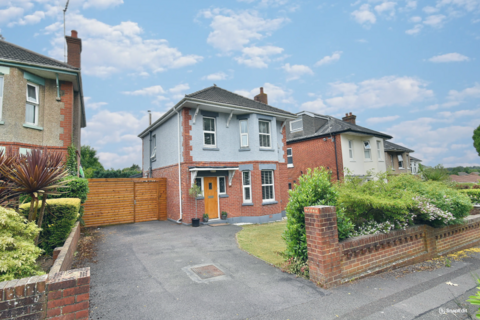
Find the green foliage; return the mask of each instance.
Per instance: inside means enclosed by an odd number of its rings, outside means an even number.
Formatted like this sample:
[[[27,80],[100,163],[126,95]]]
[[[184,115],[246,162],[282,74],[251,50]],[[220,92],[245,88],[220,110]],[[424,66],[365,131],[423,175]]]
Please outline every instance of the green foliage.
[[[47,199],[68,198],[77,198],[81,199],[81,203],[85,203],[89,190],[88,184],[88,180],[83,178],[69,176],[63,179],[67,182],[61,190],[60,189],[61,194],[49,195]],[[22,195],[20,198],[20,203],[30,202],[32,198],[28,195]]]
[[[351,237],[351,236],[354,231],[354,229],[355,225],[354,224],[349,217],[346,216],[345,212],[342,207],[338,207],[336,208],[337,218],[337,222],[338,236],[339,240],[342,240]]]
[[[281,269],[289,273],[298,275],[299,276],[304,278],[309,279],[309,267],[307,262],[300,259],[296,257],[291,257],[290,259],[289,257],[281,267]]]
[[[337,192],[330,181],[330,172],[323,168],[308,169],[307,173],[298,178],[298,183],[294,189],[289,191],[290,197],[287,205],[286,212],[288,218],[285,232],[283,236],[286,242],[287,247],[285,252],[286,258],[298,258],[301,262],[306,262],[308,258],[307,254],[307,250],[305,226],[304,207],[316,205],[336,205]]]
[[[480,124],[474,131],[474,133],[472,137],[473,141],[473,144],[476,150],[480,157]]]
[[[40,231],[35,222],[29,222],[23,217],[13,210],[0,207],[0,282],[43,274],[36,264],[36,260],[43,251],[34,245],[34,240]]]
[[[476,281],[479,286],[476,288],[479,289],[475,295],[470,296],[467,300],[470,304],[480,306],[480,283],[480,279],[477,275],[476,280]],[[479,308],[476,313],[476,318],[479,319],[480,319],[480,307]]]
[[[464,189],[462,190],[458,190],[462,193],[465,194],[470,198],[471,202],[476,204],[480,204],[480,189]]]
[[[45,250],[46,254],[51,254],[54,248],[62,246],[67,238],[79,216],[81,200],[77,198],[63,198],[59,199],[47,199],[46,213],[44,219],[43,229],[40,235],[39,247]],[[20,206],[19,209],[24,215],[29,213],[30,203],[27,203]]]
[[[97,169],[102,170],[103,172],[104,168],[101,163],[100,164],[99,158],[96,154],[97,151],[93,148],[87,145],[83,145],[82,147],[81,145],[81,162],[82,166],[84,169],[86,178],[92,178],[93,176],[93,172]]]
[[[423,179],[427,181],[445,181],[449,180],[449,176],[450,174],[448,170],[443,167],[443,165],[439,164],[437,166],[433,167],[427,167],[421,164],[419,164],[419,173],[422,178]]]
[[[66,167],[70,175],[75,176],[77,175],[77,160],[76,149],[74,145],[72,144],[68,147],[67,152],[68,153],[67,156]]]
[[[120,169],[116,169],[118,170],[112,169],[105,170],[101,169],[95,169],[92,174],[92,178],[128,178],[133,175],[137,174],[142,172],[139,170],[133,170],[132,167],[137,167],[139,166],[135,165],[131,165],[133,166],[128,168]]]
[[[458,175],[459,172],[464,172],[468,174],[472,173],[473,172],[480,172],[480,166],[472,166],[468,167],[458,166],[456,167],[447,168],[447,169],[451,175],[452,174]]]

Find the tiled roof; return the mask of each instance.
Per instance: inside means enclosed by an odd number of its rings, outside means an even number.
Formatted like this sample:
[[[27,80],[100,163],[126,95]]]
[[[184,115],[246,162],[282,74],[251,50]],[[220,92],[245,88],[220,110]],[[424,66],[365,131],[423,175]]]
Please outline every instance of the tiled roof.
[[[456,181],[454,182],[469,183],[480,183],[480,176],[471,174],[469,175],[462,176],[454,175],[450,175],[451,180]]]
[[[410,156],[411,161],[412,160],[421,162],[422,160],[419,159],[414,157]]]
[[[72,66],[54,59],[47,57],[29,50],[10,43],[2,40],[0,40],[0,61],[4,59],[6,60],[19,62],[20,63],[26,63],[33,64],[41,66],[61,68],[67,69],[78,70],[78,69]]]
[[[410,152],[408,153],[413,152],[415,151],[408,148],[402,146],[391,142],[389,141],[385,141],[384,144],[384,150],[388,152],[389,151]]]
[[[216,86],[212,86],[190,94],[186,95],[187,98],[192,98],[201,100],[214,102],[227,104],[256,109],[263,111],[283,114],[289,116],[295,117],[295,114],[291,113],[251,99],[245,97],[221,88]]]

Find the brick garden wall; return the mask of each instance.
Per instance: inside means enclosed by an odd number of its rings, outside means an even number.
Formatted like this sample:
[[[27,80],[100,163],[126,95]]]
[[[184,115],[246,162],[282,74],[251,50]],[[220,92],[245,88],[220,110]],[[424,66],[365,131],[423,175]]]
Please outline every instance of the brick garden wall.
[[[480,216],[470,216],[465,219],[465,224],[440,228],[435,228],[425,225],[419,225],[403,230],[398,230],[385,234],[362,236],[338,242],[337,221],[335,207],[327,206],[305,207],[305,220],[307,239],[308,256],[310,271],[310,280],[319,285],[327,288],[389,268],[402,266],[427,260],[442,254],[467,248],[480,244]]]

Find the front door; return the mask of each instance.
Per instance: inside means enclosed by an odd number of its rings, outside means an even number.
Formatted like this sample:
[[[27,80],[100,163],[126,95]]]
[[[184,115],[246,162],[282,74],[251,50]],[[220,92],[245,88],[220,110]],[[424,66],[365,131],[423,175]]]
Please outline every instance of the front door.
[[[205,209],[205,213],[209,214],[209,219],[214,219],[219,218],[218,211],[218,204],[217,181],[217,177],[204,177],[204,189]]]

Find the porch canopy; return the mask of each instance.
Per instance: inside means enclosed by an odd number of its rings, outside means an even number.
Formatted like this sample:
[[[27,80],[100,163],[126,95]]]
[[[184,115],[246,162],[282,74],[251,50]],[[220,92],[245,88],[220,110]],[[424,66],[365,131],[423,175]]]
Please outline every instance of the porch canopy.
[[[240,168],[237,166],[205,166],[201,167],[197,166],[192,166],[188,168],[191,173],[191,185],[193,186],[195,182],[197,175],[200,176],[228,176],[228,182],[230,187],[235,173]]]

